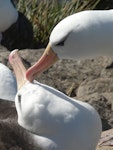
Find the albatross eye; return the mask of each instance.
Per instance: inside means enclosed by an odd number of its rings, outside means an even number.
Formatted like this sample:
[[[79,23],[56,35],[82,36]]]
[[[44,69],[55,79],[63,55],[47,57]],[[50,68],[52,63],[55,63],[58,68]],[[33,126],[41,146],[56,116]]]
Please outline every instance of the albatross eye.
[[[58,43],[57,42],[55,46],[64,46],[65,43],[71,33],[70,31],[66,36],[61,39],[60,40]]]
[[[65,43],[69,35],[69,33],[67,36],[63,38],[60,42],[55,45],[57,46],[64,46]]]
[[[58,46],[64,46],[64,41],[61,42],[55,45]]]

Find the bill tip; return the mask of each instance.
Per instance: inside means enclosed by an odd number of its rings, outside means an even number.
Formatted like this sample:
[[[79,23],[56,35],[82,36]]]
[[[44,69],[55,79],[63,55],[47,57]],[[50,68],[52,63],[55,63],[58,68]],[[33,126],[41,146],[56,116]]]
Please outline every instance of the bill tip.
[[[19,49],[16,49],[12,51],[9,56],[9,60],[10,64],[12,64],[12,60],[17,56],[18,50]]]

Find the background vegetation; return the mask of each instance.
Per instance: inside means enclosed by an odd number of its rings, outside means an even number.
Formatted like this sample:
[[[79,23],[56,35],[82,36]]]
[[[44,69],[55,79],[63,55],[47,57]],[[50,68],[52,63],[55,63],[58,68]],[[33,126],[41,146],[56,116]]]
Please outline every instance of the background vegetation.
[[[67,16],[77,12],[85,10],[102,9],[106,9],[113,8],[113,1],[111,0],[71,0],[66,2],[60,3],[58,3],[58,0],[36,0],[15,0],[15,2],[17,5],[18,10],[25,14],[25,15],[32,24],[34,33],[34,48],[43,47],[45,47],[48,42],[50,33],[56,24],[61,20]],[[60,2],[62,1],[64,0],[60,0]]]

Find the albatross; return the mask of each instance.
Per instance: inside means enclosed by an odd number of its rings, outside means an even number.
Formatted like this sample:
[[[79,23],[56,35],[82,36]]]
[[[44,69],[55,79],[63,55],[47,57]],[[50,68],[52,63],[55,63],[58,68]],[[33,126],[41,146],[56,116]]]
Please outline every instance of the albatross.
[[[18,12],[16,8],[14,6],[13,2],[10,0],[0,0],[0,43],[2,39],[2,33],[7,30],[10,26],[16,22],[18,18]]]
[[[95,150],[97,144],[101,134],[102,127],[100,118],[96,110],[92,106],[87,103],[76,100],[71,98],[67,96],[61,92],[51,87],[34,80],[30,83],[26,78],[26,69],[23,64],[17,50],[15,50],[10,53],[9,57],[9,61],[13,68],[16,76],[18,87],[18,91],[16,95],[15,100],[16,108],[18,116],[18,123],[24,128],[35,135],[37,136],[34,138],[43,150],[76,150],[74,149],[81,150]],[[32,73],[31,76],[32,79]]]
[[[42,56],[37,63],[27,70],[26,77],[29,81],[33,81],[34,77],[36,76],[44,71],[57,61],[57,60],[62,59],[77,59],[93,57],[103,55],[107,55],[112,56],[113,54],[113,9],[109,10],[92,10],[79,12],[75,14],[69,16],[65,18],[56,25],[53,30],[50,36],[49,42]],[[32,78],[31,76],[32,73]]]

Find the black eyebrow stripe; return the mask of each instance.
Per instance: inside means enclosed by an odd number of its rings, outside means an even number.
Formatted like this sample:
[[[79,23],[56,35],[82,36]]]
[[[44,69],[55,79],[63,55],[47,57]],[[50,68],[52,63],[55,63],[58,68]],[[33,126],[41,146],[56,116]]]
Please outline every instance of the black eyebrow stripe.
[[[58,46],[63,46],[65,41],[66,40],[62,41],[55,45]]]
[[[65,41],[66,41],[69,36],[71,32],[62,40],[62,41],[56,44],[56,46],[64,46]]]

